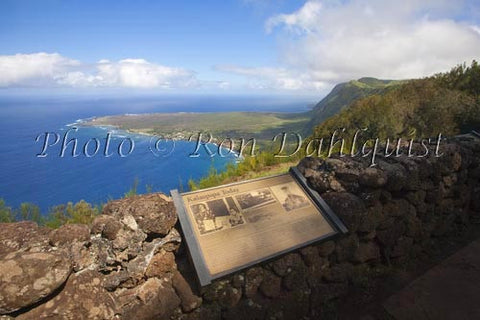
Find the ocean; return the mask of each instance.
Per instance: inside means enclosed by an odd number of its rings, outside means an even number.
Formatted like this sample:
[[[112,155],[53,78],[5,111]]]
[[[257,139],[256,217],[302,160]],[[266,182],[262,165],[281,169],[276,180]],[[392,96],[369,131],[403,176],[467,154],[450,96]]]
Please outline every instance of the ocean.
[[[37,204],[44,214],[54,205],[83,200],[95,204],[105,203],[110,199],[122,198],[137,182],[137,192],[160,191],[168,194],[171,189],[188,190],[188,179],[196,180],[206,175],[212,167],[220,171],[229,163],[239,160],[232,154],[226,157],[210,157],[204,152],[198,157],[188,157],[195,149],[195,142],[177,141],[170,145],[147,136],[131,134],[113,128],[83,127],[78,125],[80,120],[96,116],[135,113],[170,112],[262,111],[281,112],[306,112],[313,100],[299,97],[257,97],[233,96],[175,96],[110,98],[85,98],[77,96],[63,96],[51,98],[46,96],[34,97],[0,96],[0,196],[8,206],[16,208],[23,202]],[[77,157],[71,157],[73,143],[69,144],[63,157],[60,156],[62,140],[66,131],[77,126],[77,131],[70,130],[68,138],[77,138]],[[84,143],[95,138],[99,140],[99,150],[94,157],[86,157],[83,153]],[[46,132],[50,132],[49,143],[53,143],[57,134],[59,139],[56,145],[47,147],[44,157],[38,157],[42,152]],[[109,158],[104,156],[107,133],[110,137]],[[91,155],[95,152],[95,141],[91,140],[86,151]],[[134,142],[134,150],[129,155],[130,141]],[[121,152],[125,157],[120,156],[118,147],[124,139]]]

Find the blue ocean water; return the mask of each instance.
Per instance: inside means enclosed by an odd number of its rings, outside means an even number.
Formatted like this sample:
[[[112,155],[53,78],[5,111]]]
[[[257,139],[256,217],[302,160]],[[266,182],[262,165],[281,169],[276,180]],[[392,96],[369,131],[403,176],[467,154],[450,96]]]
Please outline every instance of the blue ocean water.
[[[4,199],[9,207],[17,207],[23,202],[30,202],[39,206],[43,213],[55,205],[83,199],[92,203],[100,203],[121,197],[138,181],[138,193],[145,193],[147,189],[168,193],[173,188],[188,189],[188,179],[198,179],[206,175],[213,165],[218,170],[222,170],[228,163],[237,160],[233,154],[227,157],[210,157],[204,152],[197,158],[188,157],[195,147],[195,142],[176,141],[172,152],[172,144],[160,143],[155,150],[155,141],[146,136],[129,134],[110,128],[97,128],[76,126],[78,131],[70,131],[69,138],[78,138],[77,153],[81,154],[85,143],[90,139],[97,138],[100,143],[100,149],[94,157],[89,158],[82,155],[72,158],[72,142],[68,147],[63,158],[59,156],[63,137],[76,121],[95,116],[132,113],[173,112],[257,111],[294,112],[306,111],[312,101],[308,99],[277,97],[207,96],[172,96],[131,98],[83,98],[67,96],[51,98],[45,97],[32,97],[4,96],[0,99],[0,198]],[[121,141],[128,138],[136,143],[131,154],[126,157],[119,157],[118,146]],[[48,148],[46,157],[36,157],[41,153],[46,132],[52,132],[50,141],[54,140],[54,133],[58,134],[60,141],[55,145]],[[103,156],[107,135],[110,131],[110,157]],[[123,153],[127,154],[130,145],[128,139],[123,146]],[[88,150],[92,155],[96,144],[92,141]]]

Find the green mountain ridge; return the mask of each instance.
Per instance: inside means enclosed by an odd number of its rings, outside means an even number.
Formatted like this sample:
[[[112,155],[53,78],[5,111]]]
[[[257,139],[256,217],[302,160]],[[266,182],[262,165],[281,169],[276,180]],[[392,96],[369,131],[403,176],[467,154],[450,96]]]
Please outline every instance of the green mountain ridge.
[[[439,132],[445,137],[480,129],[480,65],[474,60],[470,66],[459,65],[448,72],[421,79],[403,80],[381,80],[373,78],[363,78],[339,84],[307,114],[310,118],[306,122],[310,127],[303,126],[300,130],[308,136],[303,142],[303,147],[294,156],[277,158],[270,151],[262,152],[256,157],[247,157],[235,166],[231,165],[223,172],[213,171],[207,176],[197,182],[193,181],[188,182],[191,189],[206,188],[236,181],[254,178],[286,171],[289,166],[298,164],[301,159],[307,155],[306,146],[313,142],[307,154],[316,154],[325,157],[325,148],[320,148],[320,140],[325,138],[324,145],[328,146],[333,132],[340,129],[345,129],[341,134],[348,148],[353,136],[358,129],[363,131],[357,140],[357,146],[371,139],[390,139],[395,140],[415,138],[418,143],[422,138],[438,137]]]
[[[312,113],[318,113],[310,119],[314,124],[313,137],[324,137],[341,128],[345,130],[347,136],[353,135],[356,130],[365,128],[369,130],[363,134],[365,138],[380,138],[433,137],[441,133],[444,137],[469,132],[480,127],[480,65],[474,60],[469,67],[465,64],[456,66],[448,72],[421,79],[394,81],[365,78],[338,85],[330,94],[317,104]]]
[[[359,79],[337,84],[328,95],[324,97],[321,101],[317,103],[310,113],[310,120],[305,129],[305,132],[311,133],[314,127],[343,110],[350,105],[356,100],[375,94],[381,94],[395,87],[404,83],[409,80],[383,80],[371,77],[364,77]]]

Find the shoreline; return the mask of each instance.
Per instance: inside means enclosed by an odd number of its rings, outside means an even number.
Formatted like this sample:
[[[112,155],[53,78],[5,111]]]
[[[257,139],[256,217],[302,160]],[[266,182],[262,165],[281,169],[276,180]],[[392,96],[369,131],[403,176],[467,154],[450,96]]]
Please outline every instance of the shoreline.
[[[243,112],[236,111],[232,112],[197,112],[153,113],[135,114],[129,113],[109,115],[80,119],[75,124],[86,126],[105,127],[112,127],[118,130],[122,130],[131,134],[137,134],[147,136],[161,136],[167,139],[191,140],[203,132],[202,140],[206,141],[211,134],[210,142],[218,144],[223,142],[227,144],[232,140],[234,141],[243,138],[247,141],[253,138],[258,143],[267,143],[280,132],[299,132],[304,130],[309,120],[307,113],[254,112],[250,111]]]
[[[163,139],[167,140],[171,140],[175,142],[180,141],[194,143],[200,143],[196,140],[188,139],[200,133],[194,133],[188,138],[182,135],[164,135],[141,131],[137,131],[134,129],[124,129],[116,125],[108,124],[102,124],[100,125],[92,123],[99,117],[93,116],[95,117],[91,117],[83,119],[77,119],[74,123],[66,124],[65,127],[72,127],[76,126],[81,127],[91,127],[100,129],[108,132],[108,128],[112,128],[118,132],[112,134],[113,137],[118,137],[123,138],[127,135],[140,137],[145,138],[161,137]],[[233,158],[235,164],[237,164],[245,158],[239,155],[237,151],[228,149],[230,148],[220,147],[222,149],[226,151],[227,155],[221,157],[226,158],[231,154]],[[216,138],[212,138],[212,141],[207,143],[207,145],[212,145],[216,148],[219,148],[220,141]],[[132,116],[130,114],[124,116]],[[126,135],[121,135],[122,132]],[[212,156],[213,158],[217,156]],[[120,132],[120,135],[117,133]]]

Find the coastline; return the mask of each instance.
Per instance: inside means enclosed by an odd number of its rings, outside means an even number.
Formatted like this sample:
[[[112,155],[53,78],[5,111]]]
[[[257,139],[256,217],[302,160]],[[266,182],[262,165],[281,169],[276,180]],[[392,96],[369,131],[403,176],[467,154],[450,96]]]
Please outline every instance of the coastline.
[[[187,112],[134,114],[128,113],[87,118],[77,122],[81,126],[112,127],[118,130],[122,130],[131,134],[137,134],[149,136],[160,136],[165,138],[188,141],[204,132],[201,140],[205,141],[211,137],[210,142],[219,144],[223,141],[228,144],[230,140],[237,140],[242,138],[246,141],[253,138],[259,143],[265,143],[271,141],[274,136],[281,132],[298,132],[302,131],[309,119],[305,113],[254,112],[249,111],[245,112],[231,111],[233,112]]]
[[[124,129],[117,125],[109,124],[94,124],[95,120],[100,117],[93,116],[85,119],[78,119],[73,123],[67,124],[64,126],[71,127],[77,126],[80,127],[94,127],[109,132],[108,129],[113,129],[112,136],[122,138],[129,136],[144,138],[149,138],[160,137],[166,140],[171,140],[175,142],[180,141],[196,144],[199,143],[195,140],[191,140],[192,136],[198,135],[200,132],[193,133],[187,137],[181,133],[165,134],[160,135],[153,132],[146,132],[142,130],[130,129]],[[231,154],[234,159],[234,163],[237,164],[245,158],[240,156],[239,152],[224,147],[220,147],[223,150],[225,150],[225,154]],[[221,141],[213,136],[212,141],[206,144],[216,149],[219,148],[219,144]],[[125,114],[122,116],[132,116],[138,114]],[[229,157],[228,156],[221,156],[224,158]]]

